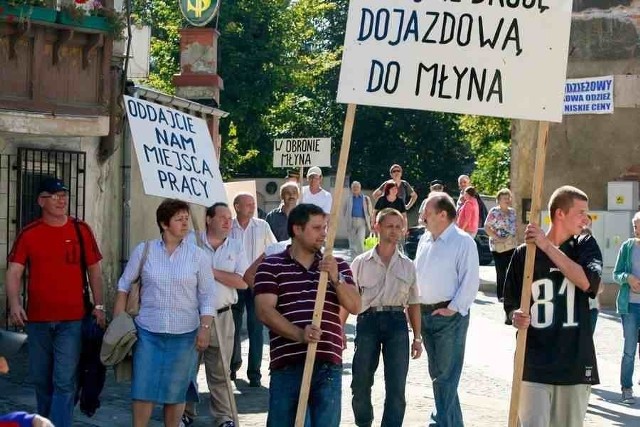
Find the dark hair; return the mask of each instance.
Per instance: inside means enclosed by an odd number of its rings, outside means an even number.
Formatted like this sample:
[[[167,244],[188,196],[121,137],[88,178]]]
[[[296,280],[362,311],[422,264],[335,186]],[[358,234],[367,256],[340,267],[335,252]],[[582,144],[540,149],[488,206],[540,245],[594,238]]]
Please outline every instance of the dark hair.
[[[472,186],[468,186],[464,191],[464,192],[473,198],[475,198],[477,194],[477,193],[476,189]]]
[[[293,226],[300,226],[304,227],[309,221],[311,216],[322,215],[326,215],[322,208],[314,204],[307,203],[303,203],[298,205],[292,209],[288,216],[287,227],[288,234],[290,238],[294,238]]]
[[[389,195],[390,191],[393,187],[396,187],[397,189],[397,186],[395,182],[387,182],[384,186],[383,192],[385,197],[386,196]]]
[[[453,200],[448,194],[441,192],[434,192],[429,195],[428,200],[433,200],[436,202],[434,207],[437,213],[444,211],[447,213],[448,219],[452,221],[455,220],[457,214],[456,209],[456,205]]]
[[[183,211],[190,212],[189,204],[179,199],[165,199],[158,207],[156,211],[156,221],[159,228],[160,233],[163,233],[162,225],[168,226],[170,222],[171,218],[179,212]]]
[[[223,202],[217,202],[212,205],[206,209],[206,217],[210,217],[211,218],[215,217],[217,207],[223,207],[228,208],[228,204]]]
[[[554,191],[550,197],[549,206],[549,211],[552,222],[557,209],[561,209],[566,214],[573,205],[574,200],[580,200],[588,202],[588,196],[581,190],[572,186],[562,186]]]

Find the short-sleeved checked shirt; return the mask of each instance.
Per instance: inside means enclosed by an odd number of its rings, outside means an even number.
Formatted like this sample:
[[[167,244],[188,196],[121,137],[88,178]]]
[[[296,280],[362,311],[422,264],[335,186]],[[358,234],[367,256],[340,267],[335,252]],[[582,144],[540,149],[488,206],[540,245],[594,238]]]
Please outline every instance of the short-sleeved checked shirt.
[[[362,298],[361,313],[372,307],[379,306],[406,306],[412,304],[419,304],[419,291],[416,280],[416,270],[412,261],[396,249],[388,266],[384,264],[377,253],[375,247],[355,258],[351,266],[355,281],[360,291]]]

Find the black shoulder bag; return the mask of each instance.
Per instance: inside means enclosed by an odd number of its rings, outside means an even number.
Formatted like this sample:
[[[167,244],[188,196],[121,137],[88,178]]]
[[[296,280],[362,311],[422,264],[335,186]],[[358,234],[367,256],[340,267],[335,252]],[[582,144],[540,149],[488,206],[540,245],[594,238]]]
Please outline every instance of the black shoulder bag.
[[[91,314],[93,310],[93,304],[91,301],[88,278],[88,269],[86,261],[85,251],[85,247],[80,228],[79,221],[76,217],[73,221],[79,244],[80,250],[80,259],[81,273],[83,284],[83,299],[85,314]]]

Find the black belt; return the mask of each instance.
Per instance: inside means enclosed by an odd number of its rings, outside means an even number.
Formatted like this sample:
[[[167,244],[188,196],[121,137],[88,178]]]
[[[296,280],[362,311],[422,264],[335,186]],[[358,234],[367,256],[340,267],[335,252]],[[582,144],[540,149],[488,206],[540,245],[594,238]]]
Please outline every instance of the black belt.
[[[217,313],[218,315],[230,310],[231,306],[227,306],[221,309],[217,310]]]
[[[370,313],[383,312],[403,312],[405,307],[401,306],[375,306],[369,308],[360,314]]]
[[[432,304],[420,304],[421,310],[422,313],[434,311],[438,309],[447,308],[448,306],[451,302],[451,300],[447,300],[449,301],[444,301]]]

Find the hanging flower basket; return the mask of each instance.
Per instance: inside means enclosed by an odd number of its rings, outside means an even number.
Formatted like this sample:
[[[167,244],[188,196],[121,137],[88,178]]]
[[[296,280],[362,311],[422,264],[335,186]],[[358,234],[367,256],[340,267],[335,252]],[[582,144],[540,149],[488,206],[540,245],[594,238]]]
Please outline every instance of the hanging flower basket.
[[[6,0],[0,0],[0,21],[13,22],[24,22],[28,21],[39,22],[46,22],[51,23],[56,22],[57,9],[23,4],[21,5],[10,5]]]
[[[64,25],[109,33],[114,39],[119,39],[123,37],[123,32],[126,25],[125,15],[110,7],[105,7],[102,0],[75,0],[71,3],[65,4],[58,13],[57,22]]]
[[[61,24],[81,28],[89,29],[104,32],[110,32],[110,25],[106,17],[89,15],[77,17],[65,11],[60,11],[58,14],[57,22]]]

